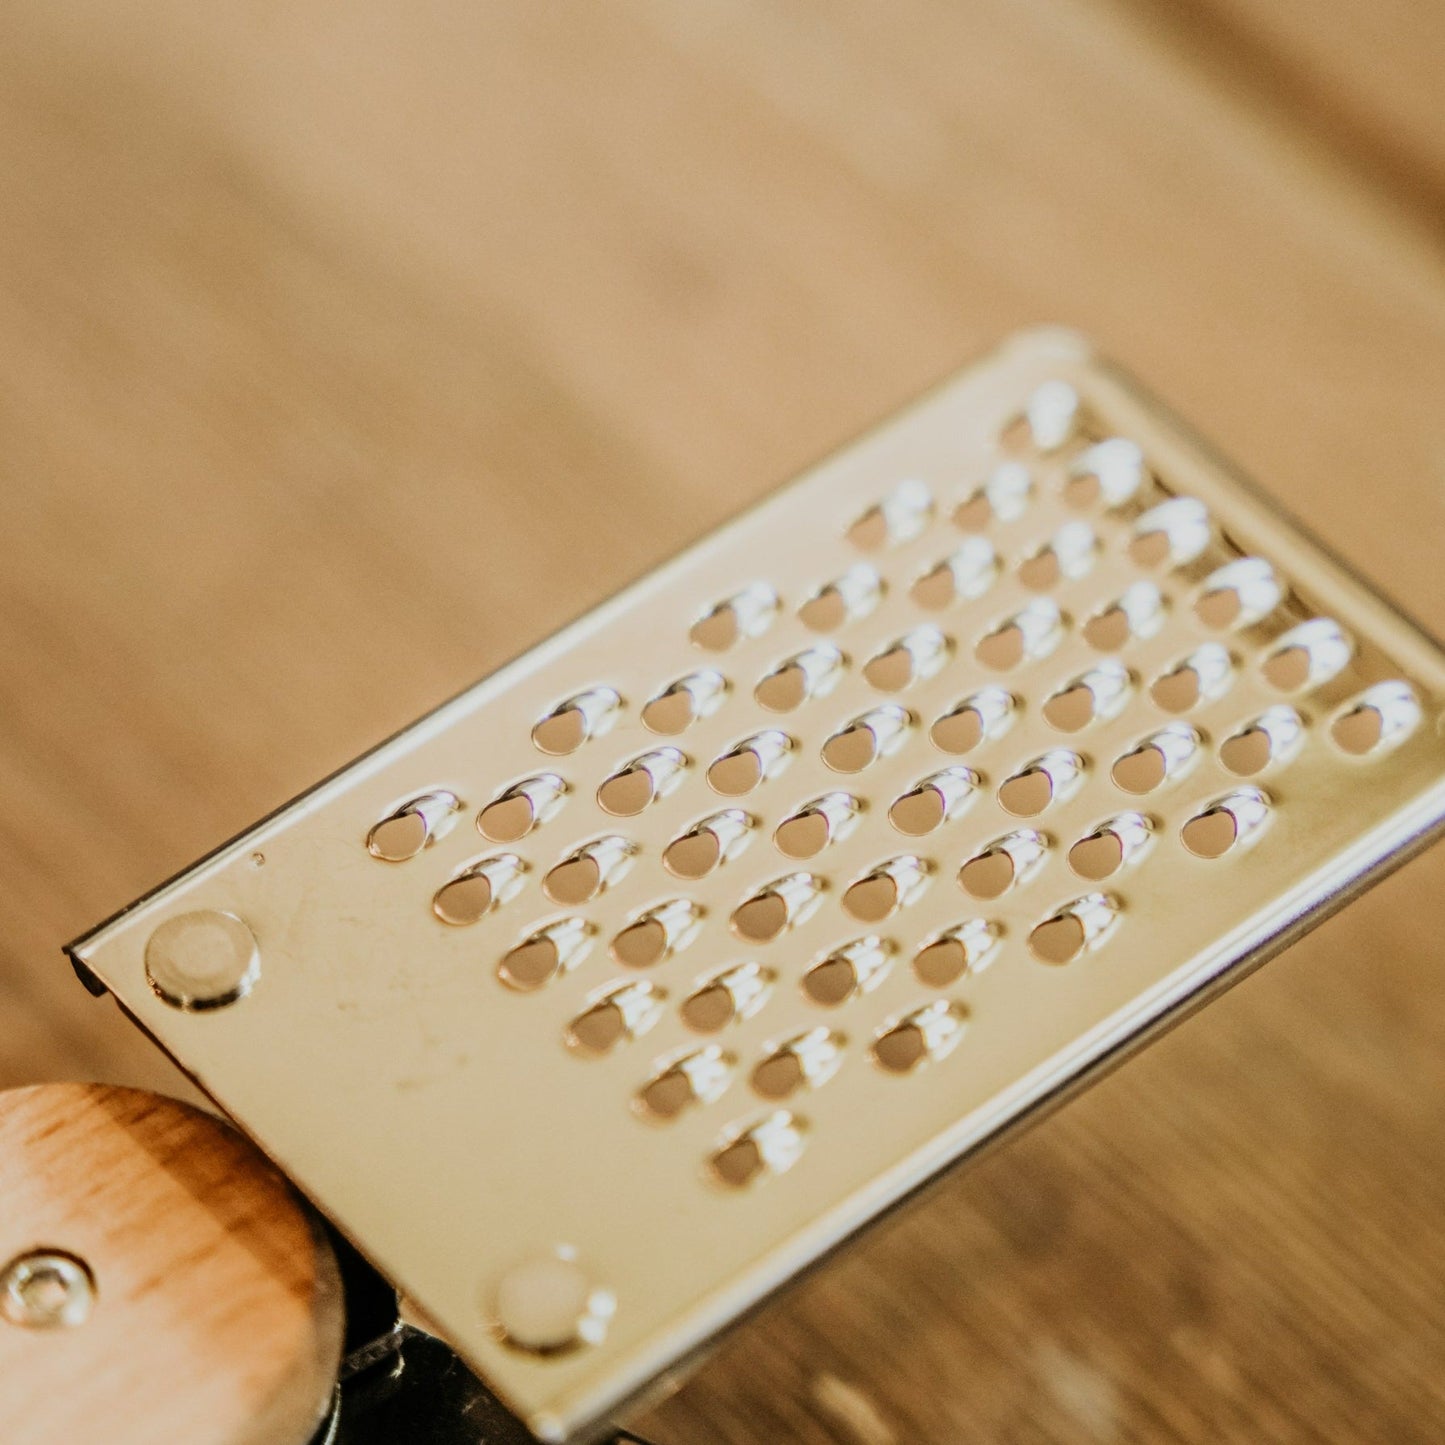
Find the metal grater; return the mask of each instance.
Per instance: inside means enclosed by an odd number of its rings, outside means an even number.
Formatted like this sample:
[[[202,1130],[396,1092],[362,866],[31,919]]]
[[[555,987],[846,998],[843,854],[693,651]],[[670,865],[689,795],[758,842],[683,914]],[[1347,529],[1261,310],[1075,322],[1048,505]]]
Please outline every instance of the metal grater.
[[[1445,656],[1069,334],[1029,332],[80,940],[71,952],[355,1242],[544,1441],[581,1436],[831,1247],[1279,948],[1426,842],[1445,817]]]

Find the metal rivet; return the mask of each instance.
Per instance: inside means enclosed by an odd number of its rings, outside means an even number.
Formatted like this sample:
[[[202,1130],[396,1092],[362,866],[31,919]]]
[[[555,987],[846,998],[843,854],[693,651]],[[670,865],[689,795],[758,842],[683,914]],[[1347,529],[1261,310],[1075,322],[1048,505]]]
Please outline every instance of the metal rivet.
[[[83,1325],[90,1315],[96,1298],[95,1281],[88,1266],[78,1257],[58,1250],[36,1249],[15,1257],[0,1273],[0,1316],[13,1325],[36,1330],[49,1330]]]
[[[495,1291],[494,1318],[504,1340],[514,1348],[545,1356],[585,1345],[599,1344],[616,1309],[615,1295],[593,1282],[569,1249],[558,1249],[554,1254],[524,1262],[512,1268],[499,1281]]]
[[[232,913],[216,910],[198,910],[166,919],[151,935],[145,947],[145,969],[151,988],[163,1001],[186,1012],[224,1007],[247,995],[260,975],[260,957],[256,938],[246,923]]]

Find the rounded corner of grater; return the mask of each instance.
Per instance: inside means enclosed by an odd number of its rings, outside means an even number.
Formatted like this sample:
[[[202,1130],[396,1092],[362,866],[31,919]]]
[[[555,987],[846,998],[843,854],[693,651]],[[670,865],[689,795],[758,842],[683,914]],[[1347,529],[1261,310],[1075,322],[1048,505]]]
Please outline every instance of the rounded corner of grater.
[[[1235,476],[1071,332],[1030,330],[73,945],[72,953],[388,1276],[542,1439],[579,1437],[841,1241],[1250,968],[1424,844],[1445,819],[1445,655]]]

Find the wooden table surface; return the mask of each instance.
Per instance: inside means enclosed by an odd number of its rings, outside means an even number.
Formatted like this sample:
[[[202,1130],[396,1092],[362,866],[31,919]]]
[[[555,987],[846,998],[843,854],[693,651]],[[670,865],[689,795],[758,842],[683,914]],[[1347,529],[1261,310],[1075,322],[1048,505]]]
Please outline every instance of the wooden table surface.
[[[1053,319],[1088,331],[1431,629],[1445,632],[1445,7],[1416,0],[1217,0],[1184,9],[1153,0],[899,0],[612,0],[607,4],[29,0],[0,13],[0,1086],[75,1076],[180,1088],[150,1047],[70,977],[59,944],[676,548],[1020,324]],[[1445,1426],[1445,851],[1436,849],[1034,1133],[964,1176],[741,1331],[685,1388],[637,1423],[661,1444],[950,1445],[954,1442],[1439,1441]]]

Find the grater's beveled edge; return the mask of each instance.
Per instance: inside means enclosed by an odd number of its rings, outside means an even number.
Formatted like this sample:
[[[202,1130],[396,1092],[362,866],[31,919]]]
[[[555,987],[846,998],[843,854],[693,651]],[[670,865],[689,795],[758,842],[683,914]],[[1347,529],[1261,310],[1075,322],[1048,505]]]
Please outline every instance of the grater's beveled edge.
[[[1420,849],[1445,821],[1444,661],[1438,647],[1287,522],[1069,331],[1022,332],[981,363],[70,946],[72,954],[375,1262],[544,1439],[578,1437],[800,1271],[941,1173],[1040,1113]],[[1123,908],[1102,920],[1099,946],[1060,969],[1025,954],[1021,929],[1111,886],[1071,877],[1058,845],[1138,801],[1107,786],[1107,756],[1178,720],[1147,704],[1144,685],[1204,634],[1174,628],[1203,576],[1169,586],[1169,619],[1118,654],[1136,675],[1130,705],[1077,740],[1042,725],[1040,703],[1090,661],[1071,615],[1056,650],[1008,679],[1025,701],[1016,724],[965,759],[939,754],[921,736],[945,700],[1001,680],[957,658],[979,629],[1024,600],[1013,571],[1067,513],[1025,513],[991,531],[1007,564],[1000,588],[944,616],[955,654],[902,701],[919,717],[903,750],[876,763],[865,813],[827,872],[822,900],[779,944],[691,943],[650,973],[606,960],[607,929],[676,893],[697,897],[716,929],[747,891],[810,866],[778,853],[769,836],[784,814],[850,779],[823,769],[813,754],[861,705],[896,706],[859,676],[867,655],[935,616],[900,604],[903,580],[962,540],[942,513],[995,464],[995,436],[1042,384],[1072,385],[1095,426],[1135,441],[1171,489],[1201,498],[1227,534],[1276,563],[1295,601],[1342,620],[1356,639],[1359,678],[1330,680],[1309,694],[1306,749],[1262,783],[1274,811],[1234,877],[1239,909],[1220,927],[1221,900],[1166,899],[1167,882],[1208,877],[1177,846],[1183,805],[1213,805],[1235,785],[1212,756],[1227,730],[1269,702],[1249,670],[1283,626],[1249,632],[1231,691],[1190,714],[1203,746],[1164,803],[1144,860],[1117,885]],[[692,1046],[725,1045],[746,1067],[801,1025],[846,1020],[854,1052],[806,1101],[807,1145],[795,1167],[731,1198],[700,1178],[708,1150],[773,1107],[737,1076],[721,1096],[667,1125],[628,1117],[627,1097]],[[907,953],[973,908],[950,876],[969,849],[1020,826],[990,796],[1000,782],[1051,747],[1087,753],[1087,786],[1048,819],[1054,846],[1015,904],[999,905],[1005,948],[952,990],[908,983]],[[895,585],[838,645],[851,654],[841,683],[802,704],[800,725],[753,704],[752,684],[815,639],[790,620],[805,591],[860,557],[840,534],[869,506],[921,472],[936,496],[933,520],[878,563]],[[529,925],[568,912],[544,901],[539,880],[567,849],[607,834],[638,845],[617,881],[619,903],[597,907],[591,957],[561,980],[572,1008],[497,986],[496,956]],[[804,967],[869,926],[840,918],[838,898],[861,867],[917,854],[933,867],[914,928],[902,927],[883,983],[833,1013],[796,1000]],[[238,914],[256,929],[263,971],[251,994],[226,1009],[186,1014],[166,1005],[145,982],[144,939],[160,920],[197,907]],[[557,1243],[571,1247],[616,1301],[600,1343],[546,1356],[521,1354],[498,1339],[494,1295],[509,1267]],[[778,773],[761,784],[760,826],[736,861],[691,889],[668,879],[657,859],[684,822],[751,803],[711,792],[699,777],[709,758],[767,730],[797,735]],[[1413,729],[1395,749],[1365,764],[1333,754],[1324,727],[1355,693],[1393,675],[1408,679],[1421,704]],[[667,985],[656,1030],[602,1060],[567,1058],[559,1025],[619,982]],[[890,795],[955,762],[985,774],[948,844],[914,844],[883,820]],[[958,1046],[908,1078],[889,1078],[857,1045],[932,1000],[970,1015]],[[746,957],[774,975],[771,995],[728,1036],[690,1034],[675,1009],[691,986]],[[454,789],[467,808],[436,844],[401,865],[366,856],[366,828],[426,789]],[[571,796],[533,838],[497,845],[472,826],[479,809],[525,770],[567,774]],[[591,806],[602,771],[669,746],[688,756],[686,780],[640,823]],[[471,929],[448,927],[425,906],[431,892],[470,862],[519,856],[524,889]],[[602,699],[593,741],[610,767],[497,741],[499,727],[524,737],[548,706],[591,690],[617,689],[616,717]],[[635,721],[647,696],[687,668],[728,674],[728,699],[678,737],[651,735]],[[688,624],[754,582],[783,594],[756,634],[742,607],[736,651],[713,655],[685,644]],[[1079,614],[1143,574],[1111,559],[1127,537],[1128,509],[1099,530],[1109,562],[1047,594]],[[595,663],[633,612],[671,599],[670,636]],[[1132,940],[1166,927],[1179,944],[1165,963],[1138,958]],[[470,727],[508,766],[484,774],[457,744]],[[538,1122],[561,1117],[568,1146],[537,1162]],[[525,1084],[538,1116],[507,1133],[508,1106]],[[837,1158],[839,1139],[875,1156],[868,1169]],[[883,1146],[859,1122],[890,1111]],[[1061,465],[1034,454],[1028,463],[1057,485]],[[1024,1020],[1018,1001],[1058,1018]]]

